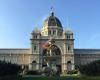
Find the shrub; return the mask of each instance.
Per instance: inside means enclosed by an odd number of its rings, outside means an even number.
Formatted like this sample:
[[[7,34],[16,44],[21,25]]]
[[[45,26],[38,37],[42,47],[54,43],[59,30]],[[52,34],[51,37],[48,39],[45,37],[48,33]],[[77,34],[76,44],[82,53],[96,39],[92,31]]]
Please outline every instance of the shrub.
[[[90,76],[95,75],[100,75],[100,60],[96,60],[98,61],[94,61],[85,65],[79,65],[78,70],[79,68],[80,73],[84,75],[92,75]]]
[[[0,62],[0,76],[15,75],[18,74],[21,69],[21,67],[19,65],[10,63],[9,62],[1,61]]]
[[[41,73],[37,70],[32,71],[34,70],[32,70],[30,70],[25,73],[28,75],[40,75]]]
[[[67,71],[67,74],[77,74],[79,72],[77,70],[73,70],[71,71]]]

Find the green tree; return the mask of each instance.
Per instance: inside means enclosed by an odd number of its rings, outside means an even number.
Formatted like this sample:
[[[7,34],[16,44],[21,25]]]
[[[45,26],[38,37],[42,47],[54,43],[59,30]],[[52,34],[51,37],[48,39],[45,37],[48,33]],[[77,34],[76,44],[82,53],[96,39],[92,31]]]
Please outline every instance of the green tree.
[[[0,76],[13,75],[17,75],[21,69],[21,67],[19,65],[10,63],[9,62],[1,61],[0,62]]]
[[[85,65],[79,65],[78,68],[81,74],[86,75],[92,75],[90,76],[95,75],[100,75],[100,60],[95,60],[97,61],[94,61]]]

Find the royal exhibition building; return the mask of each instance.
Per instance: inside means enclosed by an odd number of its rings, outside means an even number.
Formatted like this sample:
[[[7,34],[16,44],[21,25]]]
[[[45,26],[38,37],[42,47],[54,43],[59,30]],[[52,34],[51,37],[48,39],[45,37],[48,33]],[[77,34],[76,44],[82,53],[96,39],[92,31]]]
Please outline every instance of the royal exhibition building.
[[[28,70],[41,70],[47,66],[50,66],[52,68],[59,68],[60,72],[68,71],[73,70],[75,69],[75,65],[82,64],[86,64],[92,61],[100,59],[100,49],[75,49],[74,46],[74,34],[70,29],[64,30],[62,25],[60,21],[54,14],[54,12],[51,12],[49,16],[45,19],[43,23],[42,28],[43,29],[39,30],[37,28],[32,31],[30,35],[31,35],[30,39],[30,45],[31,47],[26,49],[22,48],[3,48],[0,49],[0,60],[3,61],[9,62],[21,65],[21,66],[25,66]]]

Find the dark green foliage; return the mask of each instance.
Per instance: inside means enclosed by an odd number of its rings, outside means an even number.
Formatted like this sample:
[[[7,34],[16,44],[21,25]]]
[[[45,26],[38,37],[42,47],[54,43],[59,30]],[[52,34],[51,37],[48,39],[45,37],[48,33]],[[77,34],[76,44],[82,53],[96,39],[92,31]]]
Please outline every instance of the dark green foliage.
[[[12,75],[8,76],[0,77],[0,80],[22,80],[22,77],[17,75]]]
[[[91,75],[97,76],[95,75],[100,75],[100,60],[96,60],[98,61],[94,61],[85,65],[79,65],[78,68],[81,74],[85,75],[89,75],[93,76]]]
[[[40,75],[41,73],[39,71],[35,70],[36,71],[31,70],[29,71],[27,71],[26,75]]]
[[[73,71],[68,71],[67,74],[77,74],[79,72],[76,70],[71,70]]]
[[[17,75],[21,69],[21,67],[20,66],[16,64],[12,64],[8,62],[2,61],[0,61],[0,76],[15,75]]]

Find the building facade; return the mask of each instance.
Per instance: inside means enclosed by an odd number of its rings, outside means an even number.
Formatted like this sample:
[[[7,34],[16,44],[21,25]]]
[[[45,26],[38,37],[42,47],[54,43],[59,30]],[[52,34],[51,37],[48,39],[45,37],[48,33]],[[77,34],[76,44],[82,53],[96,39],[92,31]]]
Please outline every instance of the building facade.
[[[30,38],[31,43],[31,47],[27,49],[13,49],[15,48],[9,49],[0,49],[0,60],[9,62],[18,64],[24,66],[22,65],[27,66],[27,69],[32,70],[41,70],[48,65],[47,62],[49,63],[52,68],[56,66],[57,67],[58,67],[61,72],[67,71],[70,70],[74,70],[74,65],[77,64],[86,64],[92,61],[100,59],[100,49],[74,49],[74,40],[73,33],[70,29],[64,30],[62,25],[60,21],[54,14],[54,12],[51,12],[50,16],[46,19],[45,20],[43,24],[42,29],[41,31],[37,29],[34,29],[31,34],[31,40]],[[51,44],[52,47],[50,47]],[[49,48],[48,47],[49,44]]]

